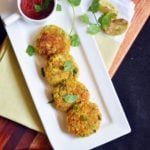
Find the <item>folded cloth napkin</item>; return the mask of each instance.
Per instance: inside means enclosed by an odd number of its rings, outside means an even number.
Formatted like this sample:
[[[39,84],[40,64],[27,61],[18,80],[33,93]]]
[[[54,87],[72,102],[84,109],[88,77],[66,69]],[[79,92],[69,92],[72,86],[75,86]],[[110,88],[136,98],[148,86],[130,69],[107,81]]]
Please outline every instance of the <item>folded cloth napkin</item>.
[[[32,129],[43,132],[44,131],[41,124],[40,120],[38,116],[27,87],[24,80],[23,76],[21,72],[15,56],[12,49],[11,45],[7,37],[4,42],[2,48],[6,48],[6,52],[1,62],[0,63],[0,115],[14,121],[26,126]]]
[[[3,44],[2,48],[8,50],[0,63],[0,115],[16,122],[26,126],[32,129],[42,132],[44,132],[42,125],[38,116],[30,95],[28,90],[16,59],[12,48],[8,39],[6,39]],[[113,37],[113,38],[102,33],[96,35],[96,40],[99,47],[101,51],[102,56],[107,69],[109,69],[119,48],[120,45],[124,38],[125,34],[122,35],[118,37]],[[119,9],[119,12],[121,12],[123,17],[127,19],[130,23],[132,17],[134,13],[134,7],[133,3],[129,0],[109,0],[115,2]],[[85,4],[81,4],[84,6],[89,6],[88,5],[89,0],[85,1],[81,1]],[[0,6],[0,10],[1,12],[1,8]],[[4,0],[1,1],[5,2]]]

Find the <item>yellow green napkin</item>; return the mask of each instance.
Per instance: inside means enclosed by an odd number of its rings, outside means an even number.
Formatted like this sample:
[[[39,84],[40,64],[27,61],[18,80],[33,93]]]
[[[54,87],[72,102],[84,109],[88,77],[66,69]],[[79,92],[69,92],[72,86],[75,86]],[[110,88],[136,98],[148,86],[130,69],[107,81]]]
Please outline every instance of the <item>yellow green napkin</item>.
[[[8,39],[5,40],[5,44],[9,45],[6,48],[7,50],[1,62],[0,63],[0,115],[14,121],[26,126],[32,129],[34,129],[38,131],[44,131],[41,124],[40,120],[38,116],[27,87],[25,83],[25,81],[22,74],[15,56],[11,46]]]
[[[38,116],[27,87],[17,61],[12,48],[8,39],[5,39],[5,41],[2,47],[6,49],[6,52],[1,62],[0,63],[0,115],[4,117],[14,121],[32,129],[42,132],[44,131],[42,127],[42,125]],[[98,44],[98,46],[100,46],[102,56],[108,70],[113,61],[115,55],[118,49],[120,44],[112,39],[107,38],[105,37],[100,34],[96,37]]]
[[[102,33],[100,33],[96,35],[96,39],[99,49],[100,49],[103,60],[107,69],[108,71],[111,66],[115,57],[117,52],[119,49],[121,43],[120,43],[113,39],[108,37],[108,36],[101,32]]]

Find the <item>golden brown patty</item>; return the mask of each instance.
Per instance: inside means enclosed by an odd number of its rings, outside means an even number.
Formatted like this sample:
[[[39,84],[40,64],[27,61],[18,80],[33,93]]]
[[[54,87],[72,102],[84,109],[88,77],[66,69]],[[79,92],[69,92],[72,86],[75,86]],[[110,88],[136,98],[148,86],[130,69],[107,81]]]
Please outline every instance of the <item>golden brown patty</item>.
[[[69,132],[77,136],[83,136],[81,137],[87,136],[91,134],[96,132],[98,129],[100,125],[101,121],[101,114],[96,104],[88,101],[82,101],[82,102],[75,104],[71,110],[67,113],[67,128]]]
[[[66,80],[59,84],[55,87],[54,87],[53,91],[53,95],[54,103],[57,109],[61,110],[62,111],[66,111],[70,109],[74,104],[78,102],[83,101],[89,100],[90,95],[89,92],[85,86],[81,83],[75,79],[70,79]]]
[[[45,70],[45,75],[48,82],[53,86],[55,86],[64,80],[71,78],[77,78],[79,70],[78,69],[77,65],[74,61],[73,57],[72,56],[68,54],[63,54],[63,53],[61,54],[53,55],[49,60],[47,64],[47,65],[44,70]]]
[[[50,26],[45,26],[41,31],[38,36],[35,44],[35,47],[39,54],[43,55],[47,57],[50,57],[51,55],[61,53],[68,52],[70,48],[70,40],[69,38],[63,29],[57,26],[53,25],[48,25]]]

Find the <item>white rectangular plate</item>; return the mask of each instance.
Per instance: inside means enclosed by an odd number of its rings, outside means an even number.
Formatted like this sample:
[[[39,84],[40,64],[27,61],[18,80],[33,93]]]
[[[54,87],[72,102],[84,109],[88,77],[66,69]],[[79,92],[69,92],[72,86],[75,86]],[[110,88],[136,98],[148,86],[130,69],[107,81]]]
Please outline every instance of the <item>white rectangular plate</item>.
[[[6,27],[6,29],[13,47],[21,69],[34,102],[36,108],[45,129],[45,131],[54,149],[60,150],[63,149],[65,150],[90,149],[103,144],[117,138],[130,132],[130,128],[125,115],[119,101],[111,81],[102,61],[101,56],[98,49],[94,38],[86,33],[86,26],[83,24],[76,18],[75,30],[78,34],[80,38],[81,46],[76,48],[71,47],[71,53],[75,59],[79,67],[80,71],[80,75],[79,80],[85,84],[89,90],[91,95],[91,101],[95,102],[99,107],[102,113],[102,124],[100,130],[96,133],[88,137],[82,138],[75,137],[68,133],[64,127],[65,125],[65,118],[54,108],[48,103],[48,99],[45,92],[46,86],[43,81],[40,77],[38,72],[37,65],[36,57],[29,57],[26,53],[26,49],[29,44],[32,44],[35,39],[35,36],[43,25],[37,25],[29,24],[21,20],[18,21],[11,25]],[[60,1],[63,11],[61,12],[56,12],[54,16],[45,24],[53,24],[57,25],[61,27],[67,32],[69,32],[71,25],[71,16],[72,12],[71,9],[66,1]],[[4,18],[8,12],[8,14],[16,11],[15,2],[17,1],[11,0],[6,1],[11,6],[8,10],[6,9],[5,15],[1,16]],[[77,16],[83,13],[82,12],[79,6],[76,10]]]

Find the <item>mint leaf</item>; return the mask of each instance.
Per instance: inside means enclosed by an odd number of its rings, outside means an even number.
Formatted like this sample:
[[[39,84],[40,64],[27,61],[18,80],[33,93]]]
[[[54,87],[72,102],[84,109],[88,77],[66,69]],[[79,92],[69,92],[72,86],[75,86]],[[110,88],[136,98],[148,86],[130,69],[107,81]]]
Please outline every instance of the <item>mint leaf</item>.
[[[89,16],[86,14],[84,14],[80,16],[80,20],[85,23],[88,24],[90,24]]]
[[[93,1],[90,6],[88,10],[94,13],[96,13],[99,9],[99,0],[93,0]]]
[[[35,52],[35,50],[33,46],[31,45],[29,45],[26,50],[26,52],[29,56],[33,56]]]
[[[62,8],[60,4],[57,4],[56,9],[56,11],[62,11]]]
[[[73,71],[73,65],[71,61],[66,61],[64,64],[64,71],[69,72]]]
[[[109,13],[102,15],[98,20],[98,21],[101,25],[102,29],[104,29],[104,30],[110,26],[112,20],[116,18],[117,14],[113,13]]]
[[[66,95],[64,96],[64,100],[68,103],[72,103],[76,102],[79,97],[80,96],[76,95],[70,94],[72,95]]]
[[[81,1],[82,0],[68,0],[68,1],[72,6],[76,6],[75,7],[80,5]]]
[[[99,26],[95,24],[91,24],[88,28],[87,32],[90,34],[94,35],[95,34],[99,32],[100,31],[100,27]]]
[[[80,41],[78,35],[76,34],[70,36],[71,45],[75,47],[80,45]]]
[[[43,10],[43,6],[42,5],[38,5],[36,4],[35,3],[34,8],[36,12],[41,12]]]

